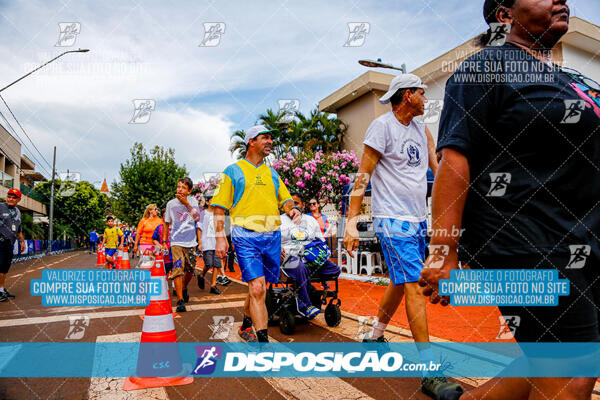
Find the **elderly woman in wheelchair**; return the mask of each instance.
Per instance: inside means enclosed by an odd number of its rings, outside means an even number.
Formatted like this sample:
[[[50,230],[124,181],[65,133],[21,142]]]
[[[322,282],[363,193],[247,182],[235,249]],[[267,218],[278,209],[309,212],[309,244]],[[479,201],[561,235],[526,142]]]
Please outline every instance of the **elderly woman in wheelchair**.
[[[338,277],[341,272],[339,266],[328,260],[331,253],[324,239],[318,223],[312,216],[304,214],[299,225],[294,224],[290,218],[284,214],[281,218],[282,256],[280,285],[270,285],[267,291],[267,307],[271,321],[278,315],[280,327],[283,333],[292,333],[295,329],[295,314],[307,319],[312,319],[321,312],[321,307],[330,298],[329,303],[325,310],[325,318],[328,326],[337,326],[341,320],[340,301],[337,297],[338,291]],[[311,282],[321,283],[321,291],[314,287]],[[298,195],[293,195],[294,200],[301,205]],[[334,290],[326,283],[333,281]]]

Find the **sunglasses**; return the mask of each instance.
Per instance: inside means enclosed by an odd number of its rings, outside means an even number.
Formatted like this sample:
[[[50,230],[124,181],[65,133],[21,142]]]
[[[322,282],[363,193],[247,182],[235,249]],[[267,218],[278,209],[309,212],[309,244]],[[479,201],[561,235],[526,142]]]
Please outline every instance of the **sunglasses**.
[[[600,84],[592,79],[582,74],[578,71],[574,69],[566,67],[563,67],[559,69],[568,75],[572,78],[583,84],[596,91],[600,91]]]
[[[317,205],[317,202],[309,202],[309,205]]]

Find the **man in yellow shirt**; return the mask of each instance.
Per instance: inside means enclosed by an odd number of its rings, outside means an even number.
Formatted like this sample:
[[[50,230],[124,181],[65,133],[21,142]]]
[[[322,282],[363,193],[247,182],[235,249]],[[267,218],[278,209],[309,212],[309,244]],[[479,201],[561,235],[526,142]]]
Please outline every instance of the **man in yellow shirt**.
[[[103,243],[105,250],[105,265],[107,269],[115,268],[115,258],[114,256],[117,250],[122,250],[122,242],[123,232],[119,228],[114,226],[114,218],[110,215],[107,219],[107,227],[104,232],[103,239]]]
[[[238,162],[227,167],[221,176],[211,204],[214,208],[214,219],[216,239],[216,254],[220,259],[227,256],[228,245],[224,229],[225,211],[230,210],[232,230],[231,235],[241,272],[243,281],[247,282],[249,291],[244,307],[244,320],[238,334],[247,341],[268,342],[267,324],[268,318],[265,302],[266,282],[277,283],[279,278],[281,256],[280,207],[298,224],[303,213],[299,208],[295,207],[288,190],[275,170],[264,163],[272,148],[272,132],[262,125],[251,127],[246,133],[245,140],[247,147],[246,157]],[[252,331],[253,323],[256,329],[256,336]]]

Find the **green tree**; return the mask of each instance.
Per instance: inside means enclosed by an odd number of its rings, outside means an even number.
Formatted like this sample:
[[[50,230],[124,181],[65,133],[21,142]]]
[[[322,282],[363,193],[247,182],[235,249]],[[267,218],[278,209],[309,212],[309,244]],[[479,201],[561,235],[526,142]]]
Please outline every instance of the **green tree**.
[[[141,143],[135,143],[131,149],[131,158],[120,165],[120,181],[112,183],[113,209],[119,218],[133,226],[139,222],[147,205],[155,202],[159,208],[165,207],[167,202],[174,197],[178,180],[188,174],[185,166],[181,166],[176,163],[174,150],[156,146],[148,152]]]
[[[92,228],[101,229],[104,225],[104,218],[110,206],[109,200],[90,183],[86,181],[76,182],[62,182],[59,180],[55,180],[54,213],[54,238],[58,239],[65,231],[68,237],[82,236],[86,236]],[[35,190],[41,194],[45,200],[44,202],[49,209],[49,203],[51,188],[51,182],[42,182],[35,185]]]
[[[273,136],[273,146],[272,153],[275,159],[279,159],[290,153],[297,155],[306,151],[330,153],[342,150],[343,139],[348,126],[342,121],[331,114],[322,112],[315,108],[306,116],[300,112],[295,112],[294,117],[290,118],[284,111],[275,112],[271,109],[267,109],[265,113],[258,116],[258,122],[268,128],[279,130]],[[244,139],[246,134],[242,129],[232,135],[229,150],[238,160],[244,156],[246,149]]]

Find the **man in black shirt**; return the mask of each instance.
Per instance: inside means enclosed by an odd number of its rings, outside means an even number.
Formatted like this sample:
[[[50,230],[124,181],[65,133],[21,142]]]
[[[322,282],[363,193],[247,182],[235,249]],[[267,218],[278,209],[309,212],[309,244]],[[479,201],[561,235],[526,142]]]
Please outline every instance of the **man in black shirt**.
[[[5,287],[5,279],[10,267],[12,261],[14,244],[18,237],[20,244],[20,252],[22,253],[25,248],[25,244],[22,233],[21,226],[21,216],[20,212],[16,206],[21,198],[21,192],[17,189],[10,189],[7,194],[7,198],[5,203],[0,203],[0,302],[6,301],[10,298],[16,297],[9,293]]]

